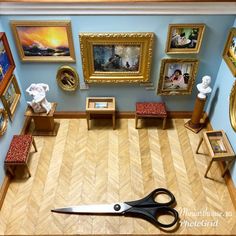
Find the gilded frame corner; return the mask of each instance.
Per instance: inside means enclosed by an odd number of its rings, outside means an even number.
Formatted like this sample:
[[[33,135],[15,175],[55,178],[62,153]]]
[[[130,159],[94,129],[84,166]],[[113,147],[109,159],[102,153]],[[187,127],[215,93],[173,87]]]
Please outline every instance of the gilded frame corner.
[[[187,95],[191,94],[196,77],[199,61],[196,59],[162,59],[161,64],[160,73],[157,91],[157,95]],[[179,76],[180,77],[176,78],[175,73],[176,71],[180,71]]]
[[[166,45],[166,50],[165,50],[167,54],[195,54],[199,53],[205,29],[205,24],[170,24],[168,28],[168,31]],[[180,31],[185,34],[186,33],[181,31],[184,29],[190,29],[192,33],[193,30],[198,30],[198,32],[194,34],[190,34],[186,37],[180,37],[181,35]],[[173,36],[173,33],[175,29],[175,36]]]
[[[83,33],[79,34],[84,79],[86,83],[135,83],[148,82],[150,79],[150,75],[153,45],[154,37],[154,33],[146,32],[138,33]],[[112,58],[112,54],[111,50],[117,51],[119,47],[123,51],[120,55],[115,54],[119,60],[121,60],[117,70],[112,68],[111,64],[116,58]],[[127,62],[130,60],[134,60],[128,52],[136,52],[136,63],[134,67],[132,63]],[[99,50],[107,52],[99,54]],[[111,58],[107,57],[109,53],[111,53]],[[124,58],[128,58],[125,65]],[[101,61],[96,58],[101,56]]]
[[[223,55],[222,55],[224,60],[228,66],[232,73],[235,78],[236,76],[236,55],[234,51],[236,50],[236,28],[231,28],[231,30],[229,32],[226,43],[224,48]]]
[[[71,22],[66,20],[64,21],[12,21],[10,22],[12,30],[18,51],[20,59],[24,62],[75,62],[75,56],[73,40],[72,33]],[[20,38],[20,33],[22,33],[28,26],[29,30],[31,28],[44,27],[45,29],[48,27],[66,27],[66,33],[68,48],[61,45],[60,46],[58,41],[60,37],[51,39],[44,37],[49,41],[51,40],[51,44],[56,48],[57,47],[60,52],[56,52],[54,48],[48,48],[44,45],[46,50],[41,50],[40,46],[35,49],[37,51],[32,51],[33,49],[30,52],[24,49]],[[30,47],[36,44],[36,46],[42,44],[42,42],[34,41],[34,38],[31,39],[33,45],[30,45]],[[22,32],[18,28],[22,27]],[[45,38],[41,38],[42,41]],[[56,53],[53,53],[53,49],[54,51]],[[56,36],[55,34],[54,32],[54,36]]]

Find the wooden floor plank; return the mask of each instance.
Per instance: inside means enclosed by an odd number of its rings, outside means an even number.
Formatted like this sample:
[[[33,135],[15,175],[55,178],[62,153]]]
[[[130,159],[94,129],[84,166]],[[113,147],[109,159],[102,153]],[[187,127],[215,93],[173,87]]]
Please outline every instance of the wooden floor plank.
[[[236,214],[226,185],[220,171],[218,165],[213,165],[209,173],[210,178],[204,178],[204,174],[210,158],[204,154],[194,153],[202,133],[196,134],[184,128],[185,119],[168,120],[167,129],[162,131],[161,124],[155,120],[142,122],[142,128],[136,129],[134,119],[122,119],[117,121],[117,129],[113,131],[110,120],[96,120],[91,123],[91,129],[87,130],[86,119],[77,119],[67,120],[59,120],[60,127],[56,137],[35,137],[38,149],[37,153],[32,152],[30,166],[32,177],[28,179],[20,176],[25,172],[19,171],[17,179],[13,179],[10,185],[0,213],[0,234],[48,235],[79,234],[98,234],[103,235],[110,234],[137,234],[141,235],[150,234],[160,234],[165,232],[142,219],[118,216],[67,215],[51,213],[51,209],[58,207],[81,204],[108,203],[127,201],[141,198],[154,189],[162,187],[167,188],[175,195],[177,202],[176,208],[180,215],[180,227],[174,234],[198,234],[205,235],[212,234],[231,235],[235,233],[236,225]],[[199,150],[206,154],[206,147],[204,143]]]

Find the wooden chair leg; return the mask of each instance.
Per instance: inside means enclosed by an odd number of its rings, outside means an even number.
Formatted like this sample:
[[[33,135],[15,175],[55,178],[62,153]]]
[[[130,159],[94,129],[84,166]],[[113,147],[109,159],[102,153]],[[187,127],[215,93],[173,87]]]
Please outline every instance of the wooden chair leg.
[[[32,143],[34,147],[36,153],[38,151],[36,145],[34,138],[33,137],[33,142]]]
[[[229,168],[229,167],[233,162],[233,160],[227,162],[223,172],[222,177],[224,177],[226,173]]]
[[[166,116],[163,120],[163,131],[165,129],[166,125]]]
[[[137,130],[138,118],[138,117],[135,113],[135,127]]]
[[[203,141],[203,137],[201,137],[201,138],[198,145],[196,150],[196,154],[198,154],[199,149]]]
[[[15,176],[13,168],[15,167],[12,166],[6,166],[7,173],[8,171],[13,178]]]
[[[31,174],[28,166],[26,162],[25,166],[27,170],[29,178],[30,176],[31,178]]]
[[[213,162],[213,160],[211,160],[209,164],[205,173],[204,177],[207,178],[207,174],[210,169],[211,166]]]

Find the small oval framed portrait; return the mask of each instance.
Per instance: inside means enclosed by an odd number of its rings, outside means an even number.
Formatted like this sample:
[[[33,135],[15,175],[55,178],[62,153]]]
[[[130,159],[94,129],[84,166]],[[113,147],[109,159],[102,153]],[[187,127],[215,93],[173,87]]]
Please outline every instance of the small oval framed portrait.
[[[7,128],[7,121],[8,123],[7,113],[4,109],[0,108],[0,136],[1,136],[6,132]]]
[[[60,89],[62,89],[66,91],[75,91],[79,85],[79,77],[75,69],[72,67],[65,65],[63,66],[62,66],[58,69],[56,77],[58,85],[62,88]]]

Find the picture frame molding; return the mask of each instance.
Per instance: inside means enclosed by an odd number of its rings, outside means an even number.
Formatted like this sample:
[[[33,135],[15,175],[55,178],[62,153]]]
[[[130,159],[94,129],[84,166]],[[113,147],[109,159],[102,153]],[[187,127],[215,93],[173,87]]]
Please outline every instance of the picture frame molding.
[[[230,122],[232,127],[235,132],[236,132],[236,82],[235,80],[230,93],[229,112]]]
[[[167,35],[166,48],[165,50],[166,54],[195,54],[199,53],[201,46],[206,26],[202,23],[190,23],[186,24],[169,24],[168,31]],[[173,28],[199,28],[199,38],[197,43],[196,48],[171,48],[171,35]]]
[[[73,37],[72,32],[71,21],[67,20],[63,20],[57,21],[53,20],[49,20],[47,21],[12,21],[10,22],[17,49],[19,54],[20,59],[24,62],[75,62],[76,60],[74,48]],[[66,27],[67,36],[68,40],[68,45],[70,53],[70,56],[25,56],[24,53],[18,34],[17,29],[17,27],[28,27],[26,26],[31,27],[61,27]]]
[[[150,78],[151,65],[152,59],[153,45],[154,37],[154,33],[150,32],[128,32],[126,33],[83,33],[79,34],[80,42],[80,46],[82,62],[84,79],[85,83],[138,83],[149,82]],[[139,72],[108,72],[94,71],[93,45],[110,45],[112,44],[117,45],[125,45],[129,46],[136,45],[140,45],[140,51]]]
[[[69,91],[75,91],[79,86],[79,76],[76,70],[72,67],[67,65],[64,65],[60,67],[57,72],[56,79],[59,86],[62,90]],[[72,74],[75,81],[75,84],[70,86],[68,86],[64,85],[61,79],[62,73],[66,72],[64,71],[69,71],[70,73],[71,74]]]
[[[6,87],[10,79],[15,68],[15,64],[10,48],[6,35],[4,32],[0,32],[0,41],[2,41],[7,54],[7,56],[9,60],[10,64],[9,68],[0,82],[0,95],[2,94]]]
[[[227,54],[229,50],[230,44],[232,41],[233,37],[236,37],[236,28],[231,28],[228,34],[226,43],[225,44],[224,50],[223,51],[223,55],[222,55],[225,62],[235,78],[236,76],[236,65],[234,65],[232,61],[229,58],[228,54]]]
[[[1,96],[1,100],[6,111],[7,111],[8,115],[10,121],[13,121],[13,118],[18,104],[21,96],[21,92],[17,81],[15,75],[13,74],[9,82],[2,95]],[[16,94],[11,106],[9,108],[8,102],[7,104],[6,94],[11,84],[13,84]]]
[[[0,108],[0,117],[1,115],[2,116],[4,120],[2,125],[0,127],[0,136],[1,136],[6,132],[7,128],[8,119],[6,110],[2,108]],[[1,117],[0,118],[1,120]]]
[[[198,59],[194,59],[186,58],[182,59],[178,58],[165,58],[161,60],[161,65],[158,83],[157,91],[157,95],[190,95],[192,92],[193,86],[195,82],[199,63]],[[189,84],[187,89],[185,90],[169,90],[164,91],[163,88],[164,78],[165,74],[165,67],[167,63],[172,63],[176,64],[181,63],[194,63],[194,65],[191,72],[191,84]]]

